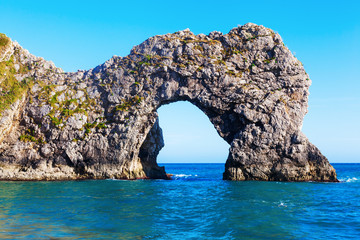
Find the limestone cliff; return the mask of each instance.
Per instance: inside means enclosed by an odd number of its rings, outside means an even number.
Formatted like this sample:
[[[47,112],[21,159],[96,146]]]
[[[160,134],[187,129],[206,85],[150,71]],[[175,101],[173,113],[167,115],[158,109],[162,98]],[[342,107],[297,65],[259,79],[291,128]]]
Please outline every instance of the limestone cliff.
[[[223,178],[231,180],[310,181],[337,181],[335,170],[320,152],[301,132],[302,121],[307,111],[310,80],[302,65],[285,46],[280,36],[267,28],[253,24],[247,24],[233,29],[227,35],[217,32],[195,35],[188,30],[150,38],[132,49],[127,57],[115,56],[103,64],[87,71],[67,73],[41,58],[35,57],[4,35],[0,35],[0,99],[1,103],[0,136],[0,179],[21,180],[49,180],[118,178],[123,179],[152,178],[167,178],[164,168],[157,167],[156,158],[163,145],[162,133],[158,120],[157,109],[162,105],[177,101],[190,101],[206,114],[221,137],[231,145]]]

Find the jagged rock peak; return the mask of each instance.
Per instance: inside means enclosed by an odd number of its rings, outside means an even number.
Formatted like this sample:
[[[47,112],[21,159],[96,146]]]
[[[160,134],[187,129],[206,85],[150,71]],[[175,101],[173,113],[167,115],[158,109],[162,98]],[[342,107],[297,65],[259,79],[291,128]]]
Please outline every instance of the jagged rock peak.
[[[153,36],[134,48],[127,57],[115,56],[92,70],[67,73],[41,58],[37,58],[3,35],[0,36],[0,98],[1,104],[0,135],[0,180],[38,180],[95,179],[113,178],[126,179],[153,178],[167,178],[165,170],[157,165],[156,158],[164,144],[156,110],[162,105],[178,101],[189,101],[205,113],[223,139],[229,143],[230,147],[223,178],[233,180],[306,181],[337,181],[335,170],[315,146],[311,144],[301,131],[302,122],[307,110],[310,80],[300,61],[295,58],[283,43],[281,37],[270,29],[250,23],[232,29],[227,35],[214,31],[207,35],[201,34],[195,35],[188,29],[171,34]]]

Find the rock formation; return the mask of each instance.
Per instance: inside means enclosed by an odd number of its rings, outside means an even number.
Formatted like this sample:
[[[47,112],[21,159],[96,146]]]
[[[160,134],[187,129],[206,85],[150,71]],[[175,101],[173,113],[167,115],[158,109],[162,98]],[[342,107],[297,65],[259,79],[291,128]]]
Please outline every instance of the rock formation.
[[[167,179],[165,169],[158,166],[156,162],[157,155],[164,144],[156,110],[162,105],[177,101],[188,101],[195,105],[207,115],[221,137],[231,144],[223,178],[233,180],[304,181],[337,181],[335,170],[320,152],[301,132],[302,121],[307,111],[308,91],[311,82],[300,61],[295,58],[284,44],[280,36],[267,28],[250,23],[233,29],[227,35],[217,32],[195,35],[188,30],[152,37],[132,49],[127,57],[115,56],[103,64],[87,71],[66,73],[49,62],[34,56],[4,35],[0,35],[0,120],[0,180],[51,180],[116,178],[121,179],[156,178]]]

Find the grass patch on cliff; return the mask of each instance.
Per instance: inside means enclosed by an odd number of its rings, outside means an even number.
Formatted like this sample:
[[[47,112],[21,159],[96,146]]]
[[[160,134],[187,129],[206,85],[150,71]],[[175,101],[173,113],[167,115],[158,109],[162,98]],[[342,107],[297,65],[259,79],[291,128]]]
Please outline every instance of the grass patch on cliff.
[[[102,122],[98,124],[97,124],[96,128],[99,129],[103,129],[107,128],[106,124]]]
[[[14,66],[13,57],[8,61],[2,62],[0,64],[0,75],[1,79],[0,88],[0,117],[2,112],[9,108],[14,102],[24,96],[24,95],[29,89],[33,85],[34,79],[32,78],[25,78],[21,81],[18,81],[15,77],[16,70]]]
[[[22,134],[19,138],[20,141],[27,142],[33,142],[38,144],[42,144],[45,143],[45,142],[42,137],[38,138],[35,137],[27,134],[23,135]]]
[[[276,59],[277,58],[273,57],[268,59],[263,60],[263,62],[268,64],[272,61]]]
[[[49,115],[50,118],[53,125],[54,124],[55,126],[59,126],[62,122],[62,119],[60,118],[58,118],[54,116]]]
[[[86,90],[78,90],[83,91],[85,99],[81,99],[75,98],[77,91],[72,87],[74,86],[69,85],[70,89],[56,91],[57,85],[52,84],[52,85],[39,84],[42,89],[38,96],[38,100],[42,103],[45,103],[51,106],[52,110],[47,114],[50,118],[53,125],[61,129],[66,125],[67,119],[76,114],[82,114],[88,117],[88,112],[93,110],[96,104],[95,100],[90,98]]]
[[[241,72],[236,72],[233,70],[229,70],[225,72],[226,74],[230,76],[237,77],[241,78],[242,76],[242,72],[240,71]]]
[[[5,34],[1,33],[0,34],[0,53],[2,53],[2,50],[9,44],[10,40]]]
[[[85,137],[91,133],[93,128],[99,129],[103,129],[107,128],[106,124],[103,122],[97,123],[96,121],[92,123],[88,123],[84,124],[85,132]]]
[[[41,144],[46,143],[42,137],[38,137],[34,136],[36,135],[34,130],[32,129],[27,129],[25,133],[26,134],[21,135],[19,138],[20,141],[27,142],[33,142],[39,144]]]
[[[121,104],[116,106],[115,109],[115,111],[127,111],[133,106],[140,104],[143,99],[143,97],[137,96],[134,97],[127,101],[125,101]]]

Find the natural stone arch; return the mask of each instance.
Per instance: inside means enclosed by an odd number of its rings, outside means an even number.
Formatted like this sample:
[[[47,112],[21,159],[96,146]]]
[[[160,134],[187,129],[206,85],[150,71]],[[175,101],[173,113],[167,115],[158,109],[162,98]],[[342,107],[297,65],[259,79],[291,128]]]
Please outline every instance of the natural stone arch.
[[[179,101],[188,101],[197,107],[206,114],[213,125],[223,139],[230,144],[229,155],[227,160],[223,178],[230,180],[268,180],[291,181],[307,181],[311,180],[324,181],[334,180],[334,176],[332,171],[327,172],[328,179],[323,179],[319,173],[322,170],[316,167],[320,159],[325,162],[324,168],[331,166],[324,159],[319,150],[310,143],[297,127],[289,134],[289,128],[291,128],[291,121],[303,121],[296,119],[291,119],[283,105],[275,110],[274,114],[265,113],[261,114],[245,107],[241,102],[237,104],[234,100],[230,100],[227,104],[222,100],[227,98],[228,92],[216,94],[216,86],[202,85],[204,81],[188,80],[184,81],[181,77],[176,81],[166,79],[157,91],[162,93],[158,104],[154,107],[157,109],[164,104]],[[157,121],[152,129],[150,134],[153,138],[155,131],[158,135],[158,138],[162,134]],[[155,164],[157,155],[163,145],[163,140],[153,155],[153,164]],[[277,134],[283,137],[280,141],[271,137],[272,134]],[[179,82],[187,82],[181,88],[179,92]],[[267,101],[277,102],[269,99],[272,96],[268,95]],[[164,176],[165,172],[160,176],[150,176],[156,178]],[[211,83],[217,83],[213,79],[209,79]],[[140,153],[141,162],[147,162],[142,159]],[[207,89],[213,90],[210,94]],[[189,91],[189,89],[195,89],[195,91]],[[261,122],[266,119],[267,123]],[[148,145],[147,140],[144,145]],[[271,120],[273,125],[269,124]]]
[[[231,145],[223,179],[236,180],[328,181],[337,181],[335,171],[323,155],[301,132],[302,121],[307,111],[308,88],[311,82],[302,65],[284,45],[279,35],[264,27],[252,23],[231,30],[226,36],[218,32],[195,35],[188,30],[150,38],[138,46],[134,47],[127,57],[114,57],[102,65],[88,71],[79,71],[75,73],[63,73],[52,65],[27,53],[18,45],[12,45],[13,54],[20,65],[28,64],[30,70],[25,75],[35,77],[29,96],[12,108],[12,120],[18,111],[20,123],[5,138],[1,146],[0,159],[4,167],[0,169],[0,179],[56,179],[111,178],[133,179],[142,178],[167,178],[165,171],[156,164],[156,157],[163,145],[162,135],[157,119],[157,110],[161,105],[177,101],[189,101],[206,114],[222,138]]]

